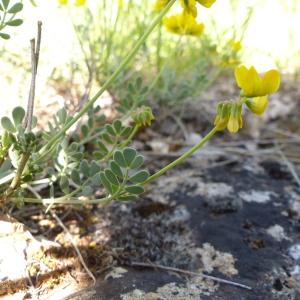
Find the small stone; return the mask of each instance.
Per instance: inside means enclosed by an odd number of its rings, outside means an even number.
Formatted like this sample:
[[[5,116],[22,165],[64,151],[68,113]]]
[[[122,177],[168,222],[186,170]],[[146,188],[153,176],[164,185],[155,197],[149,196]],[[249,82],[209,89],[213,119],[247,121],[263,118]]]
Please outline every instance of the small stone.
[[[283,227],[277,224],[273,226],[272,226],[267,229],[267,233],[272,236],[275,240],[279,242],[285,239],[288,239],[285,234],[284,229]]]
[[[262,204],[269,202],[271,200],[270,196],[274,193],[272,193],[268,191],[257,191],[253,190],[248,192],[243,192],[239,193],[239,196],[246,202],[254,202]]]
[[[119,278],[123,277],[123,274],[127,273],[127,270],[123,268],[119,267],[117,267],[113,268],[105,277],[105,281],[106,280],[110,278],[116,279]]]
[[[295,260],[300,260],[300,244],[296,244],[292,246],[289,249],[289,255]]]

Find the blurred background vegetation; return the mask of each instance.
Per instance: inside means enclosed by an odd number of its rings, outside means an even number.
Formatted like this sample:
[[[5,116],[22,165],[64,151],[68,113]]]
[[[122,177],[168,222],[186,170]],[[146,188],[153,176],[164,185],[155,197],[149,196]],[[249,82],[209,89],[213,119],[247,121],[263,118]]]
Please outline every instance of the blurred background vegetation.
[[[208,92],[219,78],[232,76],[232,69],[242,61],[247,64],[253,64],[261,71],[274,67],[280,68],[283,73],[288,74],[297,80],[300,68],[300,19],[296,17],[300,11],[300,2],[295,0],[286,1],[278,0],[224,0],[216,2],[211,9],[201,9],[197,19],[205,24],[205,33],[199,37],[184,37],[169,33],[161,26],[151,35],[134,61],[122,74],[99,103],[111,105],[118,111],[126,112],[143,103],[148,102],[160,112],[158,117],[162,119],[172,115],[180,115],[188,103],[201,102],[203,93]],[[25,105],[30,73],[30,61],[29,40],[34,34],[37,20],[43,20],[43,36],[40,67],[37,88],[38,106],[42,109],[54,104],[53,113],[57,107],[66,105],[72,112],[82,105],[103,83],[119,64],[156,14],[153,10],[153,1],[143,0],[103,1],[87,1],[87,5],[78,8],[73,5],[59,6],[57,1],[36,1],[36,7],[32,6],[29,0],[24,2],[24,10],[21,15],[25,23],[17,30],[10,32],[12,36],[10,40],[1,42],[1,87],[2,104],[1,115],[7,114],[15,105]]]

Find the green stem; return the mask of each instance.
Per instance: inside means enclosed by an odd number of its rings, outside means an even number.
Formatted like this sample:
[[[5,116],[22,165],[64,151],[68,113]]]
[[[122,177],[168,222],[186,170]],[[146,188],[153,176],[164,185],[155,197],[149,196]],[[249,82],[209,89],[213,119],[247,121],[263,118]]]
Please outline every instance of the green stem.
[[[161,47],[162,31],[162,22],[161,22],[158,29],[157,43],[156,50],[156,64],[157,72],[160,73],[161,63]]]
[[[114,199],[110,196],[104,198],[88,200],[87,201],[81,200],[75,197],[65,198],[66,197],[56,198],[46,198],[42,199],[34,198],[21,198],[22,201],[28,203],[42,204],[46,205],[63,204],[71,204],[76,205],[81,204],[79,205],[99,204],[107,204]],[[8,199],[14,202],[16,202],[20,201],[20,198],[14,197],[12,197]]]
[[[181,156],[166,166],[162,169],[157,172],[148,178],[143,184],[147,184],[155,180],[159,177],[161,176],[171,169],[175,167],[189,157],[195,152],[199,149],[216,134],[218,130],[217,129],[215,126],[200,142],[191,148]]]
[[[136,125],[135,126],[128,138],[120,145],[120,148],[123,148],[127,146],[132,140],[138,131],[139,127],[140,126]]]
[[[7,10],[5,10],[3,14],[2,20],[0,26],[0,32],[5,26],[5,19],[7,14]]]
[[[92,135],[87,137],[87,138],[83,139],[77,143],[80,145],[83,145],[91,141],[94,141],[95,140],[103,134],[103,131],[99,132],[98,132]]]
[[[5,201],[7,197],[11,195],[20,184],[23,172],[30,157],[30,153],[24,153],[22,155],[14,178],[10,185],[4,194],[4,201]]]
[[[92,106],[95,102],[107,89],[116,79],[119,75],[133,59],[138,51],[143,45],[145,41],[154,29],[161,21],[164,16],[168,11],[172,5],[177,1],[175,0],[171,0],[162,11],[161,11],[141,37],[133,48],[124,59],[120,66],[116,70],[104,84],[100,90],[96,93],[94,97],[89,100],[72,120],[65,125],[48,143],[41,148],[39,152],[40,156],[39,160],[43,158],[47,152],[50,147],[51,149],[53,145],[56,144],[69,128],[79,120]]]
[[[98,199],[94,199],[85,201],[79,199],[75,197],[72,197],[73,193],[72,193],[67,196],[56,198],[39,199],[35,198],[24,198],[22,199],[24,202],[42,204],[52,204],[50,205],[59,204],[79,204],[83,205],[92,204],[102,204],[104,205],[110,203],[115,198],[119,195],[114,195]],[[159,171],[148,178],[149,179],[142,184],[147,184],[153,181],[164,174],[171,169],[175,167],[189,157],[199,149],[215,135],[218,131],[216,127],[214,127],[201,141],[186,152],[180,157]],[[19,198],[10,198],[10,200],[18,202]]]

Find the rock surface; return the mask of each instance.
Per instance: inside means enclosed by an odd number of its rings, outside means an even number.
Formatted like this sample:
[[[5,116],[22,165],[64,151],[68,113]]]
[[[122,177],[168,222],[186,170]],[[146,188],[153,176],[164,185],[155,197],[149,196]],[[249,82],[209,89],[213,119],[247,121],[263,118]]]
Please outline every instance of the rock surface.
[[[196,277],[184,277],[177,274],[153,269],[125,267],[128,271],[120,278],[100,280],[95,291],[95,296],[89,299],[158,299],[163,300],[195,299],[251,300],[300,299],[299,212],[294,210],[300,200],[299,189],[287,169],[282,165],[273,161],[251,163],[253,168],[249,168],[249,160],[222,167],[212,168],[200,173],[189,166],[189,171],[183,171],[162,179],[155,185],[148,197],[134,204],[115,205],[100,214],[107,217],[113,225],[109,242],[113,248],[122,249],[121,255],[125,261],[139,261],[175,267],[209,274],[251,286],[251,291],[224,284],[219,284]]]

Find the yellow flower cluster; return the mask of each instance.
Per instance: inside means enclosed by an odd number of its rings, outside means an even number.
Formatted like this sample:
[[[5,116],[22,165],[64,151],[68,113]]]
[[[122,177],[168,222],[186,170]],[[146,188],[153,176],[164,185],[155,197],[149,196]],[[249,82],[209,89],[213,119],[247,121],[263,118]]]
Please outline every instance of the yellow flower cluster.
[[[218,130],[222,130],[227,127],[228,131],[235,134],[243,125],[242,112],[242,108],[244,104],[249,108],[249,110],[258,115],[262,115],[265,111],[268,105],[268,95],[269,95],[278,91],[280,84],[280,73],[276,70],[268,70],[262,77],[258,74],[257,70],[253,67],[248,68],[242,65],[235,69],[235,76],[237,84],[241,89],[240,99],[236,102],[229,101],[225,101],[219,104],[217,110],[217,114],[214,123]]]
[[[170,32],[182,35],[200,36],[204,29],[204,23],[198,23],[196,19],[197,15],[197,2],[207,8],[211,6],[216,0],[180,0],[180,4],[183,10],[181,14],[174,15],[170,17],[165,17],[163,23],[167,30]],[[160,11],[168,4],[169,0],[156,0],[154,7],[154,11]]]
[[[243,127],[242,110],[242,102],[237,102],[225,101],[220,103],[219,102],[217,109],[217,114],[215,118],[214,124],[219,131],[223,131],[226,127],[230,133],[236,133],[239,129]]]
[[[180,3],[186,13],[193,15],[195,18],[197,15],[197,5],[196,7],[197,2],[203,6],[207,8],[211,7],[214,3],[217,0],[180,0]]]
[[[156,0],[155,5],[154,3],[153,10],[156,11],[160,11],[168,4],[169,0]]]
[[[81,6],[85,5],[87,0],[75,0],[75,5],[77,6]],[[61,5],[67,5],[69,2],[69,0],[58,0],[58,3]]]
[[[199,36],[201,35],[204,29],[204,24],[202,23],[197,23],[197,22],[193,16],[188,14],[178,14],[164,19],[163,23],[168,31],[174,33],[182,35],[186,35]]]

